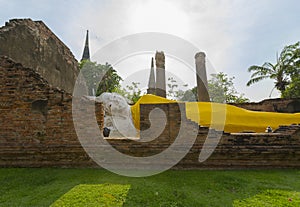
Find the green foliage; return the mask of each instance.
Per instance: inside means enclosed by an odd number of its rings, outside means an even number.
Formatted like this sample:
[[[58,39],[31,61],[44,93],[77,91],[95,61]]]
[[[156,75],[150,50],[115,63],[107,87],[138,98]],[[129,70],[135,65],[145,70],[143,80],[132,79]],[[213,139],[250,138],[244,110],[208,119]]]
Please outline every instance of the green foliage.
[[[223,73],[224,72],[220,72],[216,74],[211,74],[211,78],[208,82],[208,89],[211,101],[213,102],[224,103],[241,103],[249,101],[249,99],[245,98],[243,94],[238,94],[234,86],[233,81],[235,77],[228,77],[227,74]]]
[[[248,71],[252,73],[250,80],[247,83],[247,87],[255,83],[265,79],[270,79],[274,80],[275,88],[279,90],[283,98],[296,97],[300,97],[298,96],[299,92],[299,85],[298,81],[300,78],[300,42],[284,47],[279,56],[275,64],[270,63],[266,61],[262,66],[258,66],[254,65],[248,68]]]
[[[121,88],[121,87],[114,91],[115,92],[121,95],[126,98],[129,103],[131,104],[135,104],[141,97],[143,95],[141,89],[139,89],[140,82],[132,82],[131,85],[126,85],[126,87],[125,88]]]
[[[104,92],[115,92],[119,87],[120,89],[120,81],[122,81],[122,78],[117,74],[116,70],[114,70],[112,66],[107,63],[106,63],[104,67],[106,72],[99,84],[97,90],[96,96],[98,96],[102,94]]]
[[[297,76],[292,78],[292,79],[291,83],[287,86],[286,90],[282,93],[282,97],[285,98],[300,98],[300,75],[299,75]],[[300,74],[300,72],[298,73]]]
[[[210,99],[212,102],[223,103],[242,103],[250,101],[248,100],[250,99],[244,97],[244,94],[238,94],[238,93],[235,88],[233,83],[234,77],[228,77],[227,74],[223,73],[224,72],[220,72],[216,74],[211,74],[211,78],[208,82],[208,88]],[[183,93],[181,100],[184,101],[197,101],[197,87],[188,90]]]
[[[116,71],[110,64],[106,63],[105,65],[97,64],[96,62],[92,62],[87,60],[85,60],[80,63],[80,68],[83,76],[84,76],[88,90],[88,95],[94,95],[98,96],[104,92],[113,92],[119,89],[120,87],[120,82],[122,79],[117,73]]]
[[[300,192],[300,170],[232,170],[228,171],[224,170],[172,170],[153,176],[142,178],[133,178],[120,176],[102,169],[72,169],[38,168],[34,169],[18,168],[0,168],[0,206],[15,206],[30,207],[49,206],[76,186],[80,184],[93,184],[97,185],[107,183],[115,184],[110,187],[116,189],[114,185],[130,186],[130,190],[127,192],[126,199],[123,204],[123,207],[131,207],[148,206],[150,207],[163,206],[167,207],[172,206],[231,206],[235,200],[243,200],[254,196],[271,188]],[[100,194],[107,193],[115,197],[111,190],[104,188],[106,190]],[[122,186],[120,191],[125,198],[125,190]],[[89,196],[84,193],[80,195],[76,193],[79,196]]]
[[[287,87],[285,91],[282,93],[282,97],[285,98],[300,98],[300,42],[296,43],[296,44],[288,46],[291,62],[290,63],[291,67],[288,68],[287,73],[289,75],[290,79],[290,83]]]
[[[249,198],[241,200],[235,200],[233,204],[234,207],[254,207],[252,206],[259,207],[264,207],[268,206],[269,207],[296,207],[300,206],[300,192],[281,190],[267,190],[262,193],[261,193]]]
[[[69,191],[53,203],[50,207],[71,207],[75,206],[78,207],[95,206],[99,207],[103,206],[104,207],[108,206],[115,207],[122,207],[126,199],[127,194],[130,187],[129,185],[105,184],[81,184],[76,186]]]
[[[197,100],[197,87],[193,87],[192,89],[186,90],[183,94],[182,98],[179,100],[183,101],[192,102],[196,102]]]
[[[182,99],[183,95],[184,95],[184,91],[183,90],[179,88],[179,86],[177,82],[174,78],[175,77],[169,77],[167,83],[167,88],[168,88],[167,92],[167,96],[169,99],[178,100]],[[186,84],[181,87],[187,87],[188,85]]]
[[[97,64],[96,62],[92,62],[87,60],[81,61],[79,66],[81,70],[81,72],[86,82],[86,84],[88,91],[88,95],[94,95],[96,91],[97,87],[97,85],[99,82],[101,76],[103,76],[102,66]]]
[[[286,69],[287,65],[284,65],[285,61],[280,58],[278,58],[276,64],[274,64],[267,62],[262,65],[263,66],[258,66],[254,65],[248,68],[248,72],[252,72],[251,79],[247,82],[247,86],[249,86],[264,79],[268,79],[269,78],[275,80],[275,87],[282,93],[285,89],[288,84],[289,84],[288,79],[288,77],[286,73]]]

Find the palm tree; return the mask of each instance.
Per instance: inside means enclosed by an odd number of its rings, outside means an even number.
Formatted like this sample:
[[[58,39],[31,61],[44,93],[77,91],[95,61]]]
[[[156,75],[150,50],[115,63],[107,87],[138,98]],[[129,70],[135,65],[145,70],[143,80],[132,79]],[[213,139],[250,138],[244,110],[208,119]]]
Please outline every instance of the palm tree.
[[[247,86],[249,86],[255,83],[265,79],[273,79],[275,84],[274,88],[272,90],[275,88],[279,90],[282,95],[286,88],[288,84],[289,86],[290,80],[289,71],[293,70],[295,66],[294,62],[295,58],[295,50],[299,45],[299,41],[297,44],[291,45],[285,47],[280,54],[280,56],[277,55],[277,60],[276,64],[268,63],[270,62],[265,62],[262,66],[258,66],[254,65],[248,68],[248,72],[252,72],[251,79],[247,82]]]
[[[295,43],[284,48],[286,56],[285,59],[287,59],[290,67],[288,69],[288,73],[289,73],[291,77],[296,75],[297,76],[299,77],[300,61],[300,42]]]
[[[274,64],[267,62],[260,66],[254,65],[248,68],[248,72],[252,72],[251,79],[247,82],[247,86],[249,86],[264,79],[273,79],[275,84],[275,85],[271,92],[270,97],[274,88],[278,89],[282,95],[295,76],[297,77],[299,76],[300,58],[300,42],[297,43],[290,45],[284,47],[278,58],[277,54],[277,62]]]
[[[290,78],[290,83],[287,87],[285,91],[282,95],[283,98],[299,98],[300,96],[300,42],[298,42],[293,45],[290,45],[289,48],[289,56],[291,61],[290,66],[290,67],[287,72],[289,74]]]

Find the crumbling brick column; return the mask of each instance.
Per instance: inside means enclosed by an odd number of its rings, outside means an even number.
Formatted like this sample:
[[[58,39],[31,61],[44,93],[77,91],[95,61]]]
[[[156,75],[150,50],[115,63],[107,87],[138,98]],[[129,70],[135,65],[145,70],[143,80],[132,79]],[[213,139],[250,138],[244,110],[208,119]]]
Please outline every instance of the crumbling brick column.
[[[208,87],[206,70],[205,59],[205,54],[204,52],[200,52],[195,55],[196,70],[197,80],[197,89],[198,101],[201,102],[209,102],[210,100],[208,92]]]

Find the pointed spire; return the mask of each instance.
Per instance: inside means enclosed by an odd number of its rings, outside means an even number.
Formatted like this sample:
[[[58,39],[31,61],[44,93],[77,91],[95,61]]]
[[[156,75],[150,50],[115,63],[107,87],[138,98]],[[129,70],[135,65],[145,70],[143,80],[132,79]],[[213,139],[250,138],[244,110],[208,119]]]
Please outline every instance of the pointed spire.
[[[89,32],[87,29],[85,44],[83,53],[81,61],[86,60],[90,60],[89,44]]]
[[[153,56],[151,60],[151,64],[150,75],[148,85],[147,94],[154,94],[155,96],[155,88],[156,84],[155,80],[154,67],[154,61]]]
[[[151,63],[151,68],[154,68],[154,58],[152,56]]]

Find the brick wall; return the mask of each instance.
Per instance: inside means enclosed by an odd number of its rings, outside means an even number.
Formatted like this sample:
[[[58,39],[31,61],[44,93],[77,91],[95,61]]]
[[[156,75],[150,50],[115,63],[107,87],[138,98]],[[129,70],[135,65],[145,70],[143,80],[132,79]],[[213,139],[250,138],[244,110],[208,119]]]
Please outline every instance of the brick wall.
[[[74,129],[72,117],[72,95],[59,89],[50,87],[48,82],[44,79],[34,70],[29,68],[25,68],[20,64],[16,63],[7,57],[0,57],[0,155],[0,166],[18,166],[31,167],[54,166],[68,167],[73,166],[79,167],[82,166],[95,166],[93,162],[82,148],[78,140]],[[96,113],[98,117],[100,128],[102,127],[103,119],[102,105],[97,102],[96,109]]]
[[[170,140],[170,144],[176,137],[181,124],[185,125],[187,139],[190,135],[192,130],[198,130],[197,138],[193,146],[189,152],[176,166],[176,168],[251,168],[296,167],[300,167],[300,125],[282,126],[274,133],[232,133],[232,134],[220,132],[212,130],[208,139],[207,136],[209,128],[201,127],[181,116],[186,113],[182,110],[183,106],[178,107],[178,104],[156,104],[154,105],[141,105],[141,111],[146,113],[141,115],[141,129],[146,129],[150,126],[147,118],[147,113],[156,107],[163,108],[169,118],[169,124],[166,125],[166,128],[162,136],[158,137],[158,139]],[[213,153],[206,161],[202,163],[198,162],[200,152],[206,139],[213,140],[210,142],[214,142],[215,137],[213,137],[219,133],[223,133],[221,139]],[[155,143],[147,147],[155,149],[154,145],[159,143]],[[207,150],[213,149],[210,146]]]
[[[235,104],[233,103],[232,105],[250,110],[257,111],[275,112],[288,113],[295,113],[300,112],[300,100],[299,98],[289,99],[282,99],[278,98],[276,99],[270,99],[264,100],[260,102],[256,103],[241,103]]]
[[[141,139],[147,139],[150,135],[155,133],[155,131],[159,131],[160,125],[155,125],[163,116],[161,112],[156,116],[152,116],[152,128],[149,118],[149,113],[156,108],[160,108],[165,114],[168,120],[162,133],[155,140],[145,143],[141,143],[134,140],[124,139],[108,139],[109,142],[117,149],[123,153],[133,156],[142,156],[142,157],[154,155],[161,152],[169,147],[173,143],[177,136],[181,125],[183,125],[185,130],[184,135],[187,140],[194,136],[196,130],[196,140],[189,152],[174,168],[180,169],[199,168],[283,168],[300,167],[300,125],[284,126],[280,127],[275,133],[234,133],[230,134],[211,130],[208,139],[207,137],[209,129],[206,127],[201,127],[189,120],[185,118],[184,104],[170,103],[172,104],[144,104],[140,106],[141,108],[141,130],[150,130],[145,133],[141,132]],[[205,161],[201,163],[198,161],[200,152],[203,148],[204,143],[207,138],[209,142],[207,150],[214,150],[213,154]],[[221,133],[222,136],[215,150],[211,144],[217,141],[216,136]],[[162,163],[166,160],[171,159],[166,157],[165,160],[157,160],[157,164]],[[186,143],[184,141],[180,144],[184,147]],[[150,164],[145,161],[145,167]],[[183,148],[174,149],[179,151]]]
[[[79,142],[74,128],[72,116],[72,96],[64,91],[52,87],[34,70],[26,68],[6,57],[0,57],[0,167],[98,167],[95,163],[91,160]],[[115,148],[125,154],[137,157],[144,157],[157,154],[167,149],[178,136],[183,138],[178,144],[173,153],[181,152],[194,135],[196,139],[189,153],[173,168],[251,168],[300,167],[300,126],[282,126],[275,133],[261,134],[250,133],[230,134],[211,130],[209,138],[207,138],[208,128],[199,126],[185,117],[185,103],[171,103],[169,104],[144,104],[140,106],[141,114],[140,121],[142,133],[140,139],[148,142],[142,142],[125,138],[119,139],[106,139]],[[210,141],[206,150],[213,150],[211,143],[217,142],[216,135],[221,133],[222,137],[211,157],[201,164],[198,160],[200,153],[206,140]],[[101,103],[96,103],[96,116],[100,131],[103,126],[103,108]],[[165,161],[174,158],[171,156],[155,161],[163,165]],[[85,116],[84,109],[79,109],[84,111],[80,115],[83,120],[89,120]],[[149,114],[156,108],[160,109],[149,118]],[[178,133],[183,125],[184,133]],[[150,166],[146,160],[145,167]],[[124,165],[120,159],[120,166]],[[161,121],[166,117],[165,123]],[[89,143],[93,149],[93,143]],[[78,101],[88,101],[82,99]],[[152,138],[154,140],[146,140]]]

